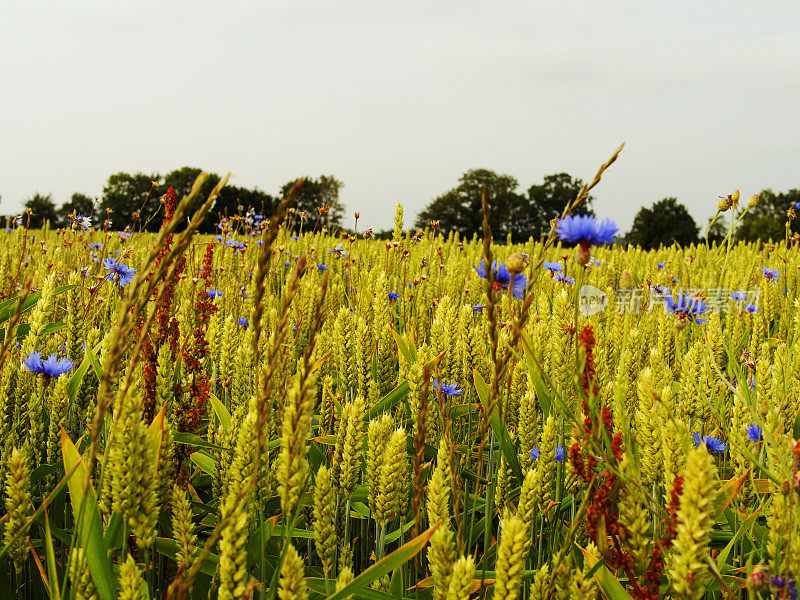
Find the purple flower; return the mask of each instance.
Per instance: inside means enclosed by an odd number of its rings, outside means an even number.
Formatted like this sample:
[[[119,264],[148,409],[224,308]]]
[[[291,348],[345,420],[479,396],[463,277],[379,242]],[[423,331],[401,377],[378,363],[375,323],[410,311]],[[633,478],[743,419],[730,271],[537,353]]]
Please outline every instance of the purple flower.
[[[665,266],[665,264],[661,262],[657,262],[657,266],[659,269],[663,269]]]
[[[561,282],[564,283],[571,285],[575,283],[575,279],[571,277],[569,277],[564,274],[560,273],[556,273],[554,277],[555,281]]]
[[[760,425],[756,424],[751,424],[746,427],[746,435],[748,439],[753,442],[758,442],[763,440],[763,431]]]
[[[715,453],[720,454],[724,452],[728,449],[727,445],[717,438],[712,436],[703,436],[699,433],[693,433],[692,436],[697,447],[703,444],[710,450]]]
[[[457,388],[456,384],[450,384],[442,383],[441,386],[437,379],[433,379],[433,387],[438,390],[449,396],[458,396],[462,394],[464,390]]]
[[[399,294],[392,292],[388,292],[387,296],[390,301],[394,301],[398,299],[399,298]]]
[[[759,307],[751,303],[752,304],[747,304],[744,309],[751,313],[756,313],[759,311]]]
[[[238,325],[245,329],[249,328],[249,321],[247,317],[241,317],[237,319]]]
[[[539,448],[535,447],[532,447],[530,454],[531,458],[535,461],[539,458],[541,452],[540,452]]]
[[[91,243],[89,247],[92,249],[99,249],[103,247],[103,243],[99,242]]]
[[[472,308],[473,312],[483,312],[481,311],[485,308],[485,304],[474,304],[476,305],[472,305]]]
[[[771,269],[767,267],[762,267],[762,271],[766,280],[770,281],[774,284],[779,279],[780,275],[778,269]]]
[[[328,266],[325,265],[320,263],[321,264],[317,264],[317,267],[319,271],[326,271],[328,270]]]
[[[565,451],[564,447],[560,445],[556,445],[556,455],[555,457],[557,462],[562,462],[564,461],[564,457]]]
[[[614,222],[609,219],[600,222],[594,215],[577,215],[575,216],[568,216],[558,221],[557,230],[560,240],[578,244],[586,247],[614,243],[618,228]]]
[[[552,272],[552,273],[556,273],[563,270],[563,265],[559,262],[546,262],[546,260],[543,264],[543,268]]]
[[[134,277],[136,270],[108,256],[103,263],[103,268],[111,271],[106,278],[107,280],[112,281],[116,280],[121,288],[131,283]]]
[[[708,312],[708,308],[707,304],[698,298],[693,298],[685,294],[677,293],[677,300],[674,300],[671,295],[665,297],[665,307],[670,313],[674,314],[682,321],[689,320],[699,324],[707,322],[707,319],[698,318],[698,315],[704,314]]]
[[[206,293],[212,298],[214,298],[223,296],[223,292],[218,290],[208,289],[207,288]]]
[[[491,269],[494,274],[494,287],[496,291],[503,289],[508,289],[511,284],[512,276],[503,262],[498,265],[497,259],[492,264]],[[513,277],[513,288],[512,293],[515,298],[522,299],[527,285],[527,277],[523,274],[518,274]],[[475,266],[474,269],[479,276],[485,279],[487,278],[487,273],[484,265],[484,261],[482,258],[479,266]]]
[[[32,351],[28,357],[23,360],[23,364],[27,369],[33,373],[42,375],[47,380],[54,378],[54,379],[73,369],[74,365],[73,361],[66,357],[59,359],[56,353],[50,355],[46,360],[42,361],[40,352]]]
[[[731,299],[737,302],[739,302],[746,301],[748,298],[748,294],[744,292],[740,291],[738,291],[731,294]]]

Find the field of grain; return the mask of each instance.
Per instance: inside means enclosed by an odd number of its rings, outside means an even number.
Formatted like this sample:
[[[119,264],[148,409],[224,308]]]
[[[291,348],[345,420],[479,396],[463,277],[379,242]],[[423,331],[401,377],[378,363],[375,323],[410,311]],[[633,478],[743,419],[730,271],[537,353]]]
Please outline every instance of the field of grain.
[[[797,598],[795,578],[800,570],[800,443],[800,332],[797,247],[784,244],[671,247],[649,252],[613,245],[608,222],[565,217],[544,240],[517,246],[492,243],[490,230],[471,241],[405,230],[400,206],[392,241],[302,229],[285,219],[292,192],[273,216],[223,219],[218,237],[194,235],[186,216],[201,223],[214,194],[193,217],[168,193],[160,234],[82,229],[79,219],[70,229],[30,231],[22,224],[0,234],[0,481],[0,597],[68,599],[214,598],[416,600],[519,599]]]

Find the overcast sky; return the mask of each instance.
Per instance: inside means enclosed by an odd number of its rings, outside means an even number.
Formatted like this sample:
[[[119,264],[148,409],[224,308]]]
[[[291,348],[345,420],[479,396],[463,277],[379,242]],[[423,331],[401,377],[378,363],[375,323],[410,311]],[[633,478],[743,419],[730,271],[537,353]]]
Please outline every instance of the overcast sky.
[[[221,2],[187,1],[41,2],[0,0],[0,213],[16,212],[33,192],[50,193],[59,204],[76,191],[99,196],[111,172],[165,172],[186,165],[233,175],[234,184],[274,192],[294,176],[332,174],[343,181],[348,224],[353,210],[361,211],[361,225],[390,228],[397,200],[404,204],[407,228],[429,200],[455,186],[460,175],[470,168],[486,168],[516,176],[523,191],[549,173],[566,172],[587,181],[623,140],[626,149],[596,190],[595,211],[628,229],[639,207],[672,195],[688,206],[698,222],[713,214],[718,196],[740,188],[744,197],[767,187],[780,192],[800,185],[800,3],[793,1],[597,1],[587,2],[427,1]]]

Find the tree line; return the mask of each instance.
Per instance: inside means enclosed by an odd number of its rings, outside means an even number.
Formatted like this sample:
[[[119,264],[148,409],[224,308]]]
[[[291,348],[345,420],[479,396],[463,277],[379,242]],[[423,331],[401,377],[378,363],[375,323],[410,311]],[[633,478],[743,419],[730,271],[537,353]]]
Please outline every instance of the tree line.
[[[483,169],[474,169],[463,174],[457,186],[432,200],[417,218],[416,227],[423,228],[434,221],[442,233],[458,232],[464,238],[482,231],[481,195],[485,184],[491,193],[491,214],[490,221],[495,238],[499,240],[510,238],[513,243],[525,242],[530,238],[539,239],[549,233],[551,220],[561,215],[568,202],[576,198],[584,182],[565,173],[545,176],[542,183],[530,186],[524,193],[517,193],[518,181],[512,176]],[[674,197],[666,197],[638,210],[630,231],[620,238],[620,242],[651,249],[676,243],[686,245],[703,241],[721,242],[728,233],[726,214],[701,228],[684,205]],[[760,192],[757,205],[750,208],[738,223],[733,238],[738,241],[752,242],[785,239],[787,219],[793,233],[800,228],[800,188],[778,193],[766,188]],[[575,214],[593,214],[593,197],[589,196],[584,204],[576,210]],[[735,217],[748,205],[742,201]]]
[[[509,239],[514,243],[541,238],[549,232],[551,222],[580,191],[583,181],[566,173],[546,175],[541,183],[529,186],[524,192],[518,192],[519,182],[515,177],[485,169],[471,169],[462,174],[455,187],[436,197],[419,213],[414,224],[418,230],[435,224],[441,234],[457,233],[463,238],[479,235],[482,229],[481,197],[485,185],[491,193],[491,227],[498,242]],[[52,226],[66,226],[71,214],[91,215],[96,226],[110,217],[112,228],[156,231],[160,226],[161,198],[171,186],[179,198],[188,194],[201,169],[183,166],[164,175],[120,172],[110,176],[100,197],[95,199],[80,193],[74,193],[69,201],[57,207],[51,195],[36,194],[25,202],[25,208],[31,210],[30,226],[35,229],[48,220]],[[709,242],[720,242],[727,233],[725,214],[707,229],[699,226],[684,205],[674,197],[667,197],[639,210],[629,231],[620,241],[647,248],[656,248],[661,245],[697,243],[708,238]],[[737,241],[779,240],[785,237],[785,225],[788,219],[793,232],[800,228],[794,209],[800,202],[800,188],[778,193],[766,188],[759,195],[759,203],[747,212],[738,224],[734,237]],[[294,227],[310,229],[316,227],[341,228],[345,209],[339,197],[343,183],[330,174],[314,178],[306,177],[296,197]],[[220,219],[249,212],[269,217],[279,201],[295,183],[295,178],[284,184],[275,196],[259,189],[225,185],[200,230],[204,233],[214,232]],[[198,207],[221,178],[212,172],[195,199]],[[579,214],[593,214],[593,196],[575,211]]]
[[[161,227],[162,197],[172,187],[179,199],[188,195],[194,182],[203,169],[186,166],[172,171],[162,176],[157,173],[134,173],[118,172],[108,177],[101,197],[93,198],[81,193],[74,193],[69,200],[58,207],[51,195],[36,194],[24,202],[25,210],[30,209],[30,228],[40,228],[46,220],[55,227],[68,225],[70,215],[91,216],[94,224],[99,227],[108,217],[112,229],[121,230],[128,228],[144,231],[156,231]],[[213,233],[220,219],[237,215],[243,216],[249,212],[270,217],[279,200],[288,192],[297,179],[293,179],[282,186],[275,196],[257,188],[252,189],[228,184],[222,188],[210,212],[200,227],[201,233]],[[296,197],[295,210],[306,221],[331,228],[340,225],[345,208],[339,198],[343,184],[332,175],[322,175],[317,178],[306,177]],[[195,205],[189,208],[189,215],[204,202],[221,177],[215,173],[211,173],[195,198]],[[319,209],[323,206],[329,207],[321,215]],[[23,225],[29,218],[23,214]],[[300,226],[301,218],[293,220]]]

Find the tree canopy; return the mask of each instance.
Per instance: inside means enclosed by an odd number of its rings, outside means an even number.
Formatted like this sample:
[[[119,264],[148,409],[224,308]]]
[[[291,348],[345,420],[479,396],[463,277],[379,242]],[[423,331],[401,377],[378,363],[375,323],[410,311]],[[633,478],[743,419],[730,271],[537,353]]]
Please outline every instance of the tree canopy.
[[[542,184],[530,186],[526,195],[517,193],[518,181],[511,175],[499,174],[487,169],[473,169],[463,174],[459,180],[459,185],[433,200],[418,216],[415,225],[419,228],[424,228],[433,220],[438,221],[440,231],[445,234],[456,231],[463,237],[469,237],[482,231],[482,192],[485,184],[490,192],[490,221],[495,239],[504,239],[510,234],[513,243],[525,242],[531,236],[537,239],[549,231],[551,219],[561,215],[568,202],[575,198],[583,185],[582,181],[564,173],[546,176]],[[573,213],[576,214],[591,213],[591,197]]]
[[[44,195],[37,193],[24,203],[24,208],[31,211],[30,222],[30,228],[41,228],[45,221],[49,221],[53,226],[57,225],[57,216],[56,207],[51,194]],[[23,224],[26,224],[26,217],[23,216]]]
[[[296,195],[294,207],[297,212],[305,212],[305,220],[307,228],[320,227],[340,227],[344,213],[344,206],[339,197],[343,183],[331,175],[322,175],[318,178],[303,177],[304,181]],[[281,187],[281,195],[285,196],[296,182],[297,179],[292,179]],[[320,209],[327,206],[327,211],[321,214]]]
[[[642,207],[635,217],[632,228],[626,237],[629,243],[648,249],[657,248],[662,245],[671,245],[674,241],[684,246],[698,241],[699,228],[693,218],[684,205],[679,203],[675,197],[668,197],[654,203],[651,208]]]
[[[754,207],[749,209],[737,227],[734,235],[737,240],[751,242],[759,240],[766,241],[776,241],[784,239],[786,232],[785,226],[788,219],[787,213],[791,207],[795,207],[795,213],[800,215],[800,210],[797,210],[796,205],[800,200],[800,189],[792,189],[787,192],[775,193],[770,189],[765,189],[759,195],[759,203]],[[790,227],[794,233],[800,226],[800,217],[796,217],[790,220]]]

